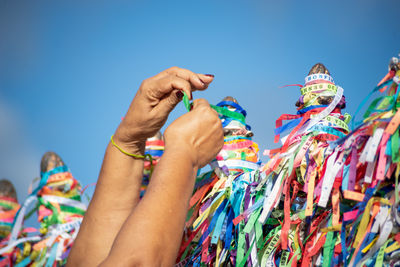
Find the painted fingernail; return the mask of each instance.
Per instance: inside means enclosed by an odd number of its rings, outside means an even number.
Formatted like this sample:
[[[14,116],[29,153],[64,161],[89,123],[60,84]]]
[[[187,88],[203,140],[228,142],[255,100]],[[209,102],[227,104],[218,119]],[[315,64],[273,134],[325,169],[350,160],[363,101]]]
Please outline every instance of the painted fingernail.
[[[204,74],[206,76],[215,78],[213,77],[216,77],[212,74]]]
[[[203,86],[205,84],[201,78],[198,78],[198,79],[202,84]]]
[[[176,96],[180,101],[183,97],[183,95],[182,91],[178,91],[176,92]]]
[[[206,83],[202,82],[204,81],[199,78],[199,80],[204,87],[204,84]]]

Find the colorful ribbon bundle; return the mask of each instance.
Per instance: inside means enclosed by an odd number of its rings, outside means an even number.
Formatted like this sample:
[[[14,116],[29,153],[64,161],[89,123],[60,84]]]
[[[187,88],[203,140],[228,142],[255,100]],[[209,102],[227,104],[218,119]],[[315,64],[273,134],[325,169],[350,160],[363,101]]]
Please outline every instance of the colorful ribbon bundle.
[[[2,196],[4,197],[0,197],[0,239],[1,243],[4,243],[2,242],[10,233],[12,228],[12,224],[15,216],[20,206],[15,198],[7,197]]]
[[[301,90],[302,95],[297,103],[299,109],[296,115],[282,115],[276,122],[276,142],[280,134],[291,129],[290,133],[281,139],[284,146],[266,152],[272,159],[260,169],[255,167],[247,169],[243,163],[239,163],[237,151],[229,151],[229,148],[239,149],[245,145],[230,146],[229,141],[243,138],[226,136],[224,148],[212,164],[215,170],[198,176],[186,226],[187,230],[182,244],[178,266],[222,265],[253,266],[374,266],[392,266],[400,261],[400,217],[398,179],[400,168],[399,144],[400,106],[398,85],[400,78],[399,68],[391,70],[373,92],[389,89],[388,96],[374,99],[364,116],[364,122],[348,135],[349,114],[342,115],[340,111],[345,105],[342,88],[335,85],[332,78],[326,73],[312,73],[306,77],[306,84]],[[282,125],[282,120],[289,120],[288,124]],[[240,159],[246,161],[247,157],[243,155]]]
[[[308,266],[314,254],[310,253],[309,248],[313,249],[313,253],[319,252],[319,246],[324,244],[318,229],[325,223],[330,210],[337,210],[338,201],[332,202],[332,208],[326,208],[331,191],[324,183],[331,182],[332,177],[327,175],[325,167],[329,157],[329,147],[326,141],[344,137],[348,130],[347,123],[349,116],[343,116],[340,111],[344,104],[343,89],[335,85],[330,75],[322,73],[313,73],[306,77],[306,85],[300,89],[302,94],[298,102],[299,109],[296,115],[283,115],[276,121],[276,141],[280,140],[279,135],[285,131],[292,129],[290,133],[282,138],[283,147],[267,152],[273,158],[259,171],[266,176],[255,185],[255,191],[259,190],[260,200],[254,199],[257,207],[249,213],[246,209],[241,215],[234,219],[234,223],[243,222],[249,235],[248,242],[244,244],[246,264],[255,265],[298,265],[300,259],[303,266]],[[325,208],[319,208],[313,202],[320,202]],[[288,124],[282,125],[282,120],[290,120]],[[334,191],[334,197],[338,197],[338,192]],[[244,265],[243,261],[235,264]],[[251,236],[256,236],[252,241]]]
[[[283,138],[283,145],[279,150],[269,151],[270,155],[275,154],[271,161],[259,170],[255,167],[248,172],[243,171],[229,180],[230,169],[224,171],[224,165],[233,166],[229,162],[229,157],[223,157],[224,150],[219,155],[224,161],[218,159],[218,165],[213,165],[215,176],[213,182],[202,187],[203,191],[197,190],[191,201],[192,210],[187,226],[191,226],[191,235],[183,242],[181,260],[190,258],[188,264],[211,264],[220,265],[228,262],[239,266],[265,264],[274,262],[276,258],[285,265],[291,260],[295,265],[301,254],[302,241],[299,234],[312,233],[311,242],[316,238],[316,225],[311,225],[310,229],[305,229],[302,219],[322,218],[326,217],[326,213],[313,206],[314,197],[307,197],[307,188],[314,190],[313,183],[322,184],[323,178],[319,179],[325,159],[325,152],[329,147],[326,141],[343,137],[348,130],[347,126],[348,116],[341,115],[340,110],[344,105],[343,89],[334,85],[332,78],[326,74],[314,74],[306,77],[306,86],[301,89],[300,107],[297,115],[282,115],[277,122],[277,137],[286,130],[293,129],[290,134]],[[183,252],[183,248],[191,250],[191,258]],[[287,124],[282,127],[282,120],[293,120]],[[202,206],[193,209],[195,202]],[[199,184],[203,179],[204,175],[198,179]],[[307,206],[307,215],[304,213]]]
[[[223,101],[216,106],[212,106],[219,114],[224,127],[225,136],[223,148],[211,164],[212,170],[202,174],[197,179],[193,196],[190,201],[190,210],[188,214],[186,225],[187,229],[179,254],[180,264],[199,266],[200,263],[205,264],[229,262],[236,257],[236,250],[240,247],[237,237],[238,229],[233,223],[233,218],[240,214],[244,193],[251,183],[255,181],[260,165],[258,157],[258,145],[251,140],[252,133],[249,131],[250,127],[246,125],[245,120],[246,113],[239,104],[232,101]]]
[[[334,184],[336,176],[335,172],[339,171],[342,165],[338,164],[337,155],[331,152],[327,142],[344,137],[348,130],[347,123],[350,115],[342,115],[340,111],[345,105],[342,87],[334,85],[332,77],[325,73],[311,73],[306,79],[306,85],[300,89],[302,94],[298,102],[299,109],[296,115],[282,115],[276,122],[276,142],[281,133],[289,129],[293,129],[288,135],[282,138],[283,147],[266,153],[275,156],[260,170],[266,174],[264,195],[263,206],[250,216],[248,220],[253,222],[249,228],[255,228],[260,222],[267,230],[264,234],[265,238],[257,243],[257,249],[250,259],[252,264],[270,265],[275,263],[284,266],[301,264],[305,266],[318,264],[315,255],[320,255],[320,249],[325,243],[326,236],[320,233],[320,229],[339,220],[339,189],[340,181]],[[329,266],[331,262],[331,250],[324,250],[324,266]],[[290,120],[290,122],[282,126],[282,120]],[[273,218],[272,224],[267,223]],[[332,198],[329,206],[327,202]]]
[[[13,228],[8,241],[7,245],[0,249],[0,255],[3,257],[0,260],[0,266],[7,266],[14,262],[19,267],[30,265],[31,266],[53,266],[54,264],[61,265],[65,264],[69,251],[78,232],[86,207],[81,201],[80,186],[77,180],[73,177],[68,168],[64,165],[41,174],[41,179],[37,188],[31,193],[17,213],[13,224]],[[25,234],[21,235],[24,220],[36,211],[38,212],[38,219],[41,224],[39,231],[36,235],[29,236]],[[35,207],[25,216],[26,210],[36,201]]]
[[[161,133],[159,133],[160,137],[156,136],[148,139],[146,142],[145,154],[149,154],[151,155],[153,160],[152,164],[148,161],[144,161],[144,166],[143,177],[141,186],[140,197],[142,198],[144,195],[150,180],[151,174],[152,174],[152,170],[156,165],[161,157],[164,151],[164,142],[162,139]]]
[[[332,224],[326,230],[328,239],[337,241],[330,246],[338,252],[334,262],[344,262],[344,266],[392,266],[400,261],[400,218],[398,176],[400,172],[399,141],[400,110],[399,91],[400,71],[392,69],[373,91],[383,91],[389,88],[389,96],[377,97],[371,104],[364,115],[364,122],[347,136],[330,144],[338,158],[343,157],[340,161],[344,168],[335,176],[342,181],[340,186],[343,193],[343,200],[340,206],[341,221],[332,219]]]

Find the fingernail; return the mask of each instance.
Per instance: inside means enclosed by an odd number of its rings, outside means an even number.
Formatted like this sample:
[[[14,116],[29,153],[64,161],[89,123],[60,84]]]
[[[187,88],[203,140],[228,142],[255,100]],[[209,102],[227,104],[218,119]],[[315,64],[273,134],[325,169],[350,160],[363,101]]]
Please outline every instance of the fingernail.
[[[202,85],[206,84],[199,78],[198,77],[199,81],[203,84]]]
[[[183,95],[182,91],[178,91],[176,92],[176,96],[180,101],[183,97]]]
[[[214,77],[214,75],[212,74],[204,74],[206,76],[215,78]]]

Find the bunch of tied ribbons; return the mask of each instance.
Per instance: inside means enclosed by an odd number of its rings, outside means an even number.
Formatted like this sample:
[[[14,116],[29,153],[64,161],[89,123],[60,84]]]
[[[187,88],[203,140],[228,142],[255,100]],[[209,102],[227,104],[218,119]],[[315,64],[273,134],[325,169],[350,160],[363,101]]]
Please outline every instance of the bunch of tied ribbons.
[[[347,124],[351,118],[348,114],[342,115],[340,110],[346,106],[342,88],[335,85],[331,76],[322,64],[316,64],[305,79],[305,86],[301,88],[301,97],[297,103],[298,111],[296,115],[283,114],[276,122],[276,137],[275,141],[279,141],[279,136],[286,131],[292,131],[281,139],[283,144],[280,148],[266,152],[272,159],[259,171],[265,173],[265,177],[257,187],[263,194],[262,204],[249,214],[246,210],[241,216],[235,218],[236,222],[244,220],[249,229],[249,233],[255,232],[260,223],[264,232],[255,241],[255,246],[250,241],[246,248],[254,247],[248,259],[252,264],[288,266],[307,266],[314,265],[331,266],[334,262],[335,240],[321,231],[340,221],[340,194],[339,187],[342,181],[335,175],[344,166],[340,164],[344,156],[332,151],[328,143],[343,137],[349,132]],[[289,120],[288,124],[282,125],[282,120]]]
[[[162,155],[164,151],[164,147],[165,145],[161,134],[160,132],[155,136],[146,140],[145,154],[150,154],[152,157],[152,164],[149,160],[144,162],[144,166],[143,177],[140,192],[141,199],[144,195],[150,180],[151,175],[154,168],[158,162]]]
[[[0,250],[0,266],[13,266],[13,262],[17,267],[30,266],[57,266],[65,264],[69,251],[78,232],[86,207],[81,201],[81,188],[79,183],[72,175],[67,166],[63,165],[41,174],[41,178],[38,186],[28,197],[15,216],[11,233],[7,242]],[[24,233],[23,224],[25,219],[37,211],[38,219],[41,225],[39,230],[33,231],[29,231],[29,234]],[[35,206],[28,212],[30,206]]]
[[[219,113],[224,129],[224,147],[210,165],[212,170],[197,176],[194,193],[190,201],[190,208],[187,218],[185,236],[178,257],[179,265],[198,266],[202,264],[209,264],[229,262],[236,258],[236,250],[240,249],[242,240],[236,238],[240,227],[233,225],[232,220],[242,212],[242,202],[247,200],[243,200],[244,192],[250,189],[249,185],[255,182],[260,164],[258,157],[258,145],[251,140],[253,134],[245,121],[246,113],[233,97],[228,97],[216,106],[211,106]]]
[[[289,135],[282,138],[283,146],[276,150],[267,152],[273,158],[264,167],[247,170],[242,167],[238,175],[232,168],[228,157],[221,156],[230,154],[222,151],[219,156],[218,165],[212,164],[215,168],[212,173],[199,176],[196,186],[196,190],[190,202],[191,208],[187,224],[188,234],[184,239],[181,249],[180,263],[191,265],[213,264],[217,266],[226,264],[240,266],[249,265],[256,266],[276,263],[282,265],[303,263],[306,267],[319,250],[318,246],[326,241],[319,230],[321,226],[328,227],[330,222],[329,216],[334,208],[319,207],[313,203],[320,200],[321,194],[331,196],[322,186],[325,176],[325,164],[331,152],[327,141],[343,138],[348,131],[347,123],[350,119],[349,115],[342,115],[341,110],[345,105],[342,88],[334,85],[333,80],[328,73],[311,73],[306,78],[306,85],[300,89],[302,94],[298,102],[299,109],[297,115],[282,115],[277,122],[277,140],[282,132],[292,129]],[[338,192],[334,191],[335,200],[331,206],[338,207]],[[320,64],[312,69],[326,69]],[[290,120],[290,122],[282,126],[282,120]],[[229,137],[225,137],[225,141],[230,141]],[[338,214],[338,208],[334,214]]]
[[[332,259],[335,264],[343,262],[345,266],[398,266],[400,262],[400,219],[398,179],[400,171],[399,138],[400,112],[399,90],[400,72],[400,65],[397,58],[397,64],[391,65],[388,73],[371,93],[388,91],[388,95],[375,98],[364,115],[363,121],[349,135],[330,144],[333,152],[331,156],[336,158],[336,162],[328,160],[327,170],[331,170],[331,177],[333,181],[333,188],[340,188],[342,193],[339,211],[334,209],[341,218],[332,216],[328,226],[321,232],[326,232],[326,241],[323,249],[334,250],[336,257]],[[332,184],[323,184],[329,188]]]

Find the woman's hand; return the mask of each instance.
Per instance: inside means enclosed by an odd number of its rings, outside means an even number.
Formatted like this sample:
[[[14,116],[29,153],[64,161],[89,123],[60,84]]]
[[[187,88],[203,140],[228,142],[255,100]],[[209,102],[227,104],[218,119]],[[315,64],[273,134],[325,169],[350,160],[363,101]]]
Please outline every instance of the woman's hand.
[[[193,102],[193,109],[188,113],[175,120],[165,131],[165,154],[170,153],[177,153],[177,151],[183,150],[185,155],[189,158],[195,167],[201,168],[207,164],[216,156],[223,146],[223,130],[221,122],[216,111],[211,108],[208,102],[204,99],[198,99]]]
[[[213,75],[201,74],[194,73],[188,70],[176,67],[172,67],[148,79],[144,80],[132,102],[126,115],[120,124],[114,136],[116,143],[131,153],[142,154],[143,152],[146,139],[153,136],[159,131],[166,121],[169,114],[173,109],[181,100],[183,96],[182,90],[188,95],[189,99],[192,99],[192,92],[196,90],[205,90],[213,80]]]

